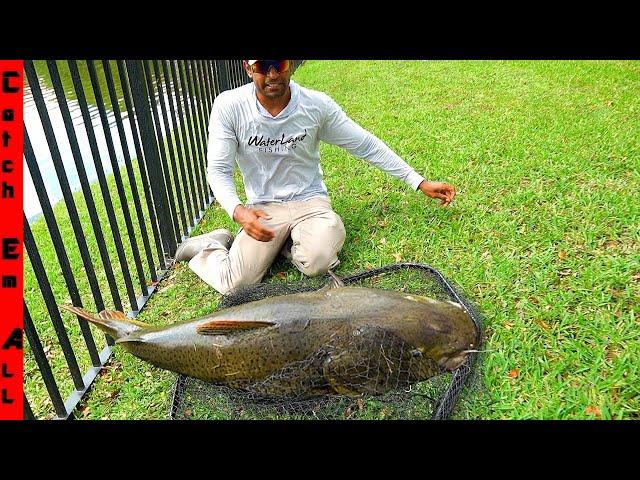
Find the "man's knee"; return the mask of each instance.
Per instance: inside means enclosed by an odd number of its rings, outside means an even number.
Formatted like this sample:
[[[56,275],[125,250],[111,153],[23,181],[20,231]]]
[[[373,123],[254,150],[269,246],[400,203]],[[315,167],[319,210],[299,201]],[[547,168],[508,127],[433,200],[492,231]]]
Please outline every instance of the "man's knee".
[[[228,295],[242,289],[244,287],[260,283],[263,275],[257,275],[253,272],[247,271],[240,275],[231,275],[225,274],[216,276],[211,284],[214,289],[223,295]]]
[[[319,251],[312,254],[305,255],[303,258],[296,258],[294,255],[293,262],[294,264],[301,272],[310,277],[320,276],[326,274],[328,270],[335,267],[340,262],[337,258],[337,254],[333,252],[323,252]]]
[[[228,257],[212,258],[205,260],[198,255],[189,262],[189,267],[204,281],[218,292],[224,295],[227,295],[244,287],[250,285],[255,284],[260,282],[265,272],[256,272],[248,268],[242,268],[238,265],[230,263]]]

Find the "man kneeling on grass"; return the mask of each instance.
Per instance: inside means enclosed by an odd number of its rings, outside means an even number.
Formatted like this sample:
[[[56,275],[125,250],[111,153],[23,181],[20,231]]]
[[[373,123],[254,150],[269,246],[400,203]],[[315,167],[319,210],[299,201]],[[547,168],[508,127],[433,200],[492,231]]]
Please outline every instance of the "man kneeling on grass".
[[[305,88],[291,81],[290,60],[249,60],[243,62],[245,70],[253,82],[219,94],[214,101],[209,127],[207,179],[216,198],[234,221],[240,224],[242,229],[236,238],[225,228],[185,240],[176,251],[176,261],[188,261],[191,269],[204,281],[224,295],[240,287],[260,282],[280,252],[300,270],[308,276],[322,275],[339,264],[338,256],[345,239],[345,230],[342,220],[332,209],[320,166],[319,141],[340,146],[355,156],[365,160],[430,197],[440,199],[442,205],[448,205],[455,197],[455,188],[445,183],[427,181],[378,138],[358,125],[326,94]],[[235,188],[232,173],[236,159],[243,178],[248,205],[242,206]]]

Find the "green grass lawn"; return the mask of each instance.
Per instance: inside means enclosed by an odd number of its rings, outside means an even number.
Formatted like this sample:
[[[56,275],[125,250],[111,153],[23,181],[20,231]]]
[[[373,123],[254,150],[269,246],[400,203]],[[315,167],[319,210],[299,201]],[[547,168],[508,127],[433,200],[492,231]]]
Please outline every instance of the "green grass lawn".
[[[485,317],[486,354],[480,369],[485,398],[463,415],[468,418],[507,419],[637,419],[640,411],[640,364],[632,359],[640,357],[640,197],[640,61],[307,61],[292,77],[301,85],[326,92],[356,121],[383,140],[427,179],[450,182],[459,194],[448,209],[336,147],[321,145],[322,166],[335,211],[342,217],[348,232],[337,273],[347,273],[400,261],[427,263],[455,281],[480,307]],[[115,355],[79,409],[77,417],[93,419],[166,419],[174,374],[150,366],[116,346]],[[146,323],[167,324],[210,313],[221,298],[182,263],[171,270],[138,318]],[[216,203],[193,234],[221,227],[237,228]],[[302,275],[291,266],[279,261],[266,281],[299,280]]]

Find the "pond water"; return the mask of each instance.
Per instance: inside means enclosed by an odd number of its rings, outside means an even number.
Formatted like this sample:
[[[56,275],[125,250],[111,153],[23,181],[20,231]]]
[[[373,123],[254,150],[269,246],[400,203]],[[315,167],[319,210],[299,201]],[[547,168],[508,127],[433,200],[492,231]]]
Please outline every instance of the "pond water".
[[[38,164],[42,175],[49,200],[53,205],[63,198],[62,191],[54,166],[51,153],[34,100],[33,95],[25,74],[24,97],[24,122]],[[69,184],[72,191],[81,190],[81,185],[63,119],[47,69],[46,62],[35,61],[34,64],[48,114],[55,136]],[[121,115],[129,157],[133,159],[136,155],[130,123],[123,99],[116,62],[110,62],[110,68],[119,101],[117,112],[113,111],[101,62],[94,62],[107,115],[108,127],[115,148],[117,164],[123,164],[125,159],[124,151],[116,125],[116,115]],[[89,143],[87,132],[66,61],[57,63],[84,166],[90,183],[98,179],[96,167]],[[77,62],[91,118],[91,128],[95,135],[102,166],[107,176],[112,170],[104,131],[90,81],[86,62]],[[24,212],[30,224],[43,213],[28,166],[23,158],[24,168]],[[160,115],[160,101],[165,102],[165,107],[169,112],[169,100],[163,84],[163,98],[160,99],[156,89],[156,106]],[[170,83],[173,96],[173,102],[175,107],[175,87]],[[161,120],[161,127],[163,138],[167,133]],[[179,128],[180,120],[176,111],[177,122]]]

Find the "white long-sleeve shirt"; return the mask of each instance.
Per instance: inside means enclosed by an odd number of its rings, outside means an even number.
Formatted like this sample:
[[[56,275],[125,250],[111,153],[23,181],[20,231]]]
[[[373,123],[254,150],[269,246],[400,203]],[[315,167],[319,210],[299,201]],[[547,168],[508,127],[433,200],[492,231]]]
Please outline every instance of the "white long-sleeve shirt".
[[[317,196],[329,196],[322,178],[319,147],[320,141],[340,146],[355,156],[364,159],[389,174],[404,181],[415,190],[424,179],[382,141],[349,118],[337,103],[326,94],[303,87],[290,80],[291,98],[289,104],[274,118],[258,101],[253,83],[220,93],[215,99],[209,125],[207,178],[215,197],[232,218],[235,207],[242,203],[238,197],[232,174],[236,160],[242,175],[248,202],[252,204],[276,201],[298,201]]]

